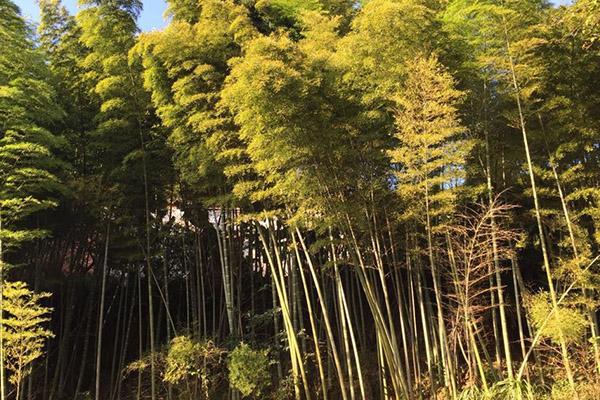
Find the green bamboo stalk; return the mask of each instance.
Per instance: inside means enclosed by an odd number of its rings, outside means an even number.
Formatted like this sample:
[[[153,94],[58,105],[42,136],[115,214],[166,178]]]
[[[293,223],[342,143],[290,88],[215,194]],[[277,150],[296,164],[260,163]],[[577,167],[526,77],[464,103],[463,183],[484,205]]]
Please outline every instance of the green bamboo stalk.
[[[326,333],[331,347],[331,350],[340,386],[341,395],[344,400],[347,400],[348,397],[345,379],[343,371],[333,333],[328,311],[326,305],[326,300],[323,294],[310,253],[309,253],[299,228],[295,228],[295,233],[292,237],[294,246],[298,245],[295,238],[297,238],[301,246],[311,275],[313,280],[319,301],[322,306],[322,310],[325,326]]]
[[[548,282],[551,301],[554,309],[558,307],[557,300],[557,296],[554,285],[546,243],[541,214],[539,201],[531,156],[520,95],[520,88],[518,84],[509,38],[506,19],[503,15],[503,22],[507,55],[509,63],[511,76],[518,110],[519,119],[526,157],[530,181],[534,203],[534,207],[541,247],[544,267]],[[559,325],[560,345],[564,366],[568,381],[577,399],[578,397],[575,388],[575,383],[568,353],[567,345],[561,328]]]
[[[315,350],[315,354],[323,396],[323,400],[328,400],[328,386],[323,365],[319,341],[319,336],[316,323],[312,301],[309,291],[306,278],[302,266],[301,258],[293,231],[292,234],[293,246],[297,261],[301,279],[304,294],[307,305],[309,319]]]

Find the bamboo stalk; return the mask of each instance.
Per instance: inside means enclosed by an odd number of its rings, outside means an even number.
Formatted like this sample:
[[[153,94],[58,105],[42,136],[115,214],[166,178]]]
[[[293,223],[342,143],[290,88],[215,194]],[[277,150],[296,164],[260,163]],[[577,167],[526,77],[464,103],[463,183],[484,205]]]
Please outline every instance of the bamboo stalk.
[[[558,308],[557,295],[555,290],[545,238],[541,215],[538,195],[531,157],[523,110],[520,95],[520,88],[518,84],[509,38],[506,19],[503,15],[503,22],[507,55],[511,74],[513,88],[514,88],[521,130],[525,151],[530,181],[534,203],[534,208],[540,241],[544,267],[548,282],[551,301],[554,308]],[[569,384],[575,395],[575,398],[578,398],[575,388],[575,383],[570,363],[567,346],[561,327],[559,325],[560,345],[565,370]]]
[[[95,395],[95,399],[100,399],[101,377],[100,379],[101,369],[102,339],[103,339],[104,311],[106,287],[106,282],[108,270],[108,254],[110,235],[110,223],[107,224],[104,253],[102,280],[101,288],[100,305],[98,321],[98,331],[96,355]]]

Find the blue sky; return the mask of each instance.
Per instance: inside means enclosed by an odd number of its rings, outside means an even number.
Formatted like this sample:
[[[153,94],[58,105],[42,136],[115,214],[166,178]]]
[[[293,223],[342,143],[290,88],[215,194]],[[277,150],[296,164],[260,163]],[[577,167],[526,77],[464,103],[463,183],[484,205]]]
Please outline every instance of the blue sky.
[[[166,23],[163,18],[164,12],[166,8],[166,4],[165,0],[144,0],[144,9],[138,22],[139,26],[143,31],[147,31],[163,27]],[[36,0],[13,0],[21,9],[23,15],[28,19],[34,22],[39,21],[39,8]],[[62,0],[63,4],[69,9],[72,14],[77,13],[77,0]]]

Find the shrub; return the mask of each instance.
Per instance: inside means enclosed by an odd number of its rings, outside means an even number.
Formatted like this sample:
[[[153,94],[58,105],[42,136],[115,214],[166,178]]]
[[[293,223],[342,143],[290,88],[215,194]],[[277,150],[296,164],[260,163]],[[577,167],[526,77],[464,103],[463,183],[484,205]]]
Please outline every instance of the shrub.
[[[574,308],[559,306],[559,310],[555,312],[544,325],[546,319],[552,310],[552,306],[549,294],[544,292],[532,296],[528,299],[529,307],[529,311],[534,325],[537,330],[541,330],[542,335],[556,343],[560,342],[560,331],[562,331],[564,338],[567,343],[572,343],[581,339],[585,334],[587,326],[586,318],[581,311]]]
[[[212,341],[200,342],[194,340],[187,336],[178,336],[171,340],[170,345],[165,360],[164,381],[174,385],[179,385],[186,382],[200,382],[203,395],[206,398],[210,398],[210,394],[214,389],[222,377],[222,367],[223,357],[225,350],[216,346]]]
[[[51,296],[49,293],[33,293],[24,282],[0,282],[3,287],[3,309],[2,328],[5,362],[5,367],[11,374],[8,381],[16,387],[16,399],[20,394],[21,384],[31,371],[31,365],[35,360],[44,355],[44,349],[46,345],[46,341],[54,336],[52,332],[43,326],[50,320],[49,315],[53,309],[40,305],[43,301]]]
[[[596,400],[600,398],[600,385],[592,382],[577,382],[575,391],[578,392],[576,396],[567,380],[559,380],[552,385],[551,392],[548,400],[571,400],[577,398],[580,400]]]
[[[241,343],[230,353],[228,363],[230,385],[237,390],[244,396],[260,397],[264,393],[271,383],[270,368],[270,361],[268,355],[268,350],[254,350],[244,343]]]
[[[200,356],[200,344],[195,342],[190,338],[186,336],[179,336],[172,339],[167,355],[165,371],[163,381],[176,385],[189,377],[198,376],[200,372],[198,364]]]

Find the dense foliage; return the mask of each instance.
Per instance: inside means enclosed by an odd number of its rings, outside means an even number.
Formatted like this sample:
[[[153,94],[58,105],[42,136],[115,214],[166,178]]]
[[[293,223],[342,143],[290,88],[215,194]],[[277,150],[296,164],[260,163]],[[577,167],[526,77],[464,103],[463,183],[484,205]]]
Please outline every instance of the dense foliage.
[[[136,22],[144,4],[139,0],[79,0],[78,15],[71,15],[59,0],[39,0],[41,15],[37,27],[25,21],[13,0],[0,0],[0,400],[15,399],[346,399],[596,399],[600,397],[600,8],[597,0],[576,0],[572,5],[556,7],[543,0],[169,0],[165,28],[141,33]]]

